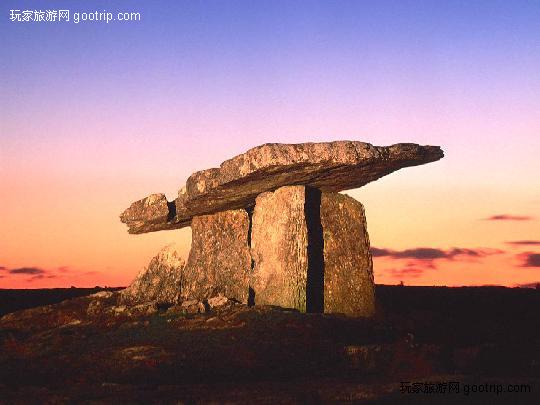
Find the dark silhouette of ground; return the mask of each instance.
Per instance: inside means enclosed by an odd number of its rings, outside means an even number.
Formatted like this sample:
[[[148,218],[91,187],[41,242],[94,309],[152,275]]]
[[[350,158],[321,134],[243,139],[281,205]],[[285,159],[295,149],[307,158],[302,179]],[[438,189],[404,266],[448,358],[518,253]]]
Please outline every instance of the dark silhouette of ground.
[[[103,288],[97,286],[93,288],[62,288],[40,289],[0,289],[0,317],[8,313],[24,309],[32,308],[44,305],[56,304],[64,300],[89,295],[101,291],[115,291],[123,288]]]
[[[476,403],[540,403],[540,290],[491,287],[463,288],[377,286],[377,313],[374,319],[353,319],[338,315],[310,314],[268,306],[225,305],[203,313],[185,313],[177,307],[129,309],[118,304],[117,294],[102,293],[96,297],[78,297],[58,304],[9,314],[0,320],[0,400],[8,403],[108,401],[151,403],[185,402],[280,403],[373,402],[389,404],[398,401],[428,403],[458,403],[471,400]],[[459,392],[448,391],[454,384],[458,382]],[[401,393],[402,388],[410,387],[411,393]],[[39,302],[37,294],[31,300]],[[440,392],[444,383],[447,391]]]

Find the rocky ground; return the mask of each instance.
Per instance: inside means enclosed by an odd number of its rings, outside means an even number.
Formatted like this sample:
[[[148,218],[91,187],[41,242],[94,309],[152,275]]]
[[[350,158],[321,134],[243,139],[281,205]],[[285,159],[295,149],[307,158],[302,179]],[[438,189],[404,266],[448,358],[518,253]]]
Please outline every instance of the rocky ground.
[[[203,303],[193,301],[170,307],[152,304],[129,307],[119,303],[118,292],[102,291],[89,296],[74,298],[55,304],[9,313],[0,319],[0,403],[128,402],[149,403],[177,402],[285,403],[358,402],[393,403],[400,401],[453,403],[472,400],[483,403],[540,403],[540,290],[493,288],[433,288],[377,286],[377,316],[372,320],[348,318],[337,315],[306,314],[271,306],[247,307],[220,297]],[[528,392],[475,392],[495,384],[507,391],[510,384]],[[401,393],[401,382],[418,383],[412,390],[431,392]],[[459,392],[448,392],[450,381],[459,383]]]

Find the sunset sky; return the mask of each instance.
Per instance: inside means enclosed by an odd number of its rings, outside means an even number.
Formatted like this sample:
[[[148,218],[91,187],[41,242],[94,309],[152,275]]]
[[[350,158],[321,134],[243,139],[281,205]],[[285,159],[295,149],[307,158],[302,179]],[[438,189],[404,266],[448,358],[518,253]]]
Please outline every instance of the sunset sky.
[[[188,257],[190,229],[131,236],[117,216],[134,201],[154,192],[164,192],[171,201],[192,172],[211,167],[266,141],[287,143],[357,140],[383,146],[404,141],[442,146],[446,158],[428,165],[404,169],[357,190],[346,192],[364,203],[373,250],[375,283],[417,285],[520,285],[540,281],[540,1],[246,1],[19,1],[0,3],[0,288],[126,285],[163,245],[176,241]],[[70,22],[10,22],[10,10],[71,10]],[[141,21],[73,21],[73,12],[139,12]]]

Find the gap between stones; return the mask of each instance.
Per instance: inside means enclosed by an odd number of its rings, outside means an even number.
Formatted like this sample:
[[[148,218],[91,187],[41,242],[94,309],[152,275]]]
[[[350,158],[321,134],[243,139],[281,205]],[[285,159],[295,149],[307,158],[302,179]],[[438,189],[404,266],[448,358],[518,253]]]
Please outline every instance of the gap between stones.
[[[311,313],[324,313],[324,238],[321,220],[321,197],[322,193],[319,189],[311,187],[305,187],[304,213],[306,222],[307,234],[307,256],[308,262],[306,286],[306,312]],[[249,207],[245,209],[248,215],[248,227],[247,244],[251,250],[251,245],[254,207]],[[248,305],[251,306],[255,305],[255,292],[250,284],[248,294]],[[250,275],[254,273],[255,261],[251,257]]]
[[[324,243],[323,230],[321,220],[321,190],[311,187],[305,187],[305,202],[304,209],[307,228],[307,249],[308,263],[306,289],[306,312],[311,313],[324,313]]]
[[[248,215],[248,227],[247,244],[250,250],[251,262],[249,273],[250,277],[253,274],[255,266],[255,262],[251,254],[251,237],[252,231],[253,219],[254,205],[245,209]],[[248,301],[247,303],[250,307],[255,305],[255,292],[251,285],[248,288]]]
[[[171,201],[172,202],[167,201],[168,214],[167,217],[167,222],[173,221],[175,219],[176,215],[176,205],[175,200]]]

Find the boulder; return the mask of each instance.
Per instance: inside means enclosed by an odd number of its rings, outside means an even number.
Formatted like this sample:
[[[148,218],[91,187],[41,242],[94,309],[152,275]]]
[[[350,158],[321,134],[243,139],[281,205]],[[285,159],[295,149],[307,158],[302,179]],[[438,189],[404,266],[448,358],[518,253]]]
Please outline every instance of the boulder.
[[[229,305],[234,305],[236,301],[230,299],[224,296],[220,295],[221,296],[212,297],[207,300],[207,302],[209,309],[213,310],[217,308],[223,307]]]
[[[185,264],[179,253],[176,245],[172,244],[163,248],[150,262],[148,266],[141,271],[129,287],[120,292],[120,302],[133,305],[153,301],[172,304],[178,302],[181,296],[183,269]]]
[[[196,172],[190,176],[175,201],[167,202],[163,194],[155,194],[134,203],[121,214],[120,218],[128,227],[128,231],[135,234],[189,226],[195,216],[205,215],[222,211],[253,207],[255,200],[259,194],[289,185],[302,185],[317,188],[324,192],[336,192],[359,187],[404,167],[419,165],[439,160],[444,156],[442,150],[436,146],[422,146],[415,144],[398,144],[386,147],[374,146],[368,143],[353,141],[335,141],[337,142],[290,144],[267,144],[256,147],[222,163],[220,167]]]

